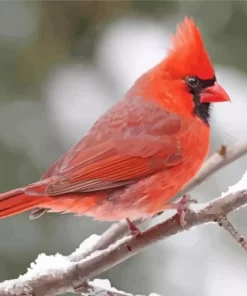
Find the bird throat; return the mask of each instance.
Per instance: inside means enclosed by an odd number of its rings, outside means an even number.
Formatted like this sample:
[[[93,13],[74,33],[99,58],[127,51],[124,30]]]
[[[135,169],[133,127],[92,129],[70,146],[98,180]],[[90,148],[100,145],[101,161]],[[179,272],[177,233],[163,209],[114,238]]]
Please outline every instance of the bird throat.
[[[200,95],[199,93],[197,94],[193,94],[193,101],[195,106],[193,110],[193,113],[202,120],[205,124],[209,125],[210,115],[210,103],[201,103],[200,100]]]
[[[191,92],[193,96],[194,107],[193,111],[194,115],[198,116],[205,124],[209,125],[210,115],[210,103],[202,103],[200,99],[200,95],[203,89],[205,89],[208,87],[213,86],[216,80],[216,79],[215,75],[212,79],[206,79],[204,80],[200,79],[200,82],[197,88],[195,89],[191,89]]]

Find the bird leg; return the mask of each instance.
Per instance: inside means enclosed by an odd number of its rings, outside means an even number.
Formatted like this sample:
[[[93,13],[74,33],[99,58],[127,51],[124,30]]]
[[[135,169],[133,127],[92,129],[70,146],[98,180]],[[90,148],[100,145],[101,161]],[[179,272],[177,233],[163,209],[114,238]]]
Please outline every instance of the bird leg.
[[[188,210],[189,210],[189,205],[193,203],[197,203],[197,200],[191,198],[190,194],[184,194],[182,198],[179,202],[171,204],[170,206],[171,206],[170,208],[176,209],[179,217],[179,222],[182,227],[185,227],[187,223],[185,220],[185,211]]]
[[[175,203],[165,205],[164,210],[167,209],[174,209],[176,210],[179,217],[179,222],[182,227],[186,227],[187,222],[185,220],[185,211],[188,210],[189,210],[189,205],[193,203],[197,203],[197,200],[191,198],[190,194],[184,194],[181,200]],[[129,218],[126,218],[126,221],[130,230],[131,234],[131,235],[136,236],[141,235],[141,231],[136,226]],[[163,213],[163,211],[158,213],[154,216],[157,216]]]
[[[136,236],[140,235],[141,233],[141,232],[129,218],[126,218],[126,221],[130,230],[131,234],[131,235]]]

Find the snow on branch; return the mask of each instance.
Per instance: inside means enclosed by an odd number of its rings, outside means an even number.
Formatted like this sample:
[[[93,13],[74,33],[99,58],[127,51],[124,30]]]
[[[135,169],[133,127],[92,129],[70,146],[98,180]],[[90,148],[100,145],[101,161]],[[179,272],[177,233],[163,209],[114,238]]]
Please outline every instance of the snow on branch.
[[[110,286],[109,282],[104,282],[97,280],[92,281],[92,278],[97,277],[103,272],[135,255],[152,244],[160,240],[171,236],[185,230],[179,223],[177,215],[143,232],[138,236],[126,235],[127,231],[124,223],[120,224],[114,224],[106,233],[101,236],[93,235],[84,241],[78,249],[69,256],[64,256],[57,254],[53,256],[39,255],[35,263],[32,263],[26,274],[21,276],[17,279],[6,281],[0,284],[0,296],[49,296],[58,295],[67,292],[81,293],[83,295],[128,296],[132,295],[127,293],[116,290]],[[247,173],[245,173],[241,181],[237,184],[229,188],[228,192],[206,204],[196,205],[197,210],[192,211],[188,210],[185,217],[187,224],[187,229],[210,222],[217,222],[231,212],[243,206],[247,205]],[[203,168],[198,175],[184,190],[191,189],[202,182],[210,175],[228,163],[247,153],[247,142],[230,147],[213,155],[205,164]],[[236,234],[225,227],[236,239]]]

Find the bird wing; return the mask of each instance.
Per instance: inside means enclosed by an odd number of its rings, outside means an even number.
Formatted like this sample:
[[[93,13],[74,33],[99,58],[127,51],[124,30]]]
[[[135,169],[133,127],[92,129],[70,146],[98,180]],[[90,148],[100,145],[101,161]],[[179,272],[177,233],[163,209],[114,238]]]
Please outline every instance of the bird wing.
[[[52,180],[46,190],[46,194],[51,196],[74,192],[86,192],[99,191],[114,188],[135,182],[137,180],[145,177],[158,171],[178,164],[182,162],[182,155],[178,139],[178,135],[182,128],[183,124],[182,118],[177,114],[165,110],[160,106],[150,101],[146,101],[140,98],[132,98],[132,100],[123,101],[113,108],[100,118],[89,132],[78,144],[59,159],[47,172],[42,178],[53,176]]]

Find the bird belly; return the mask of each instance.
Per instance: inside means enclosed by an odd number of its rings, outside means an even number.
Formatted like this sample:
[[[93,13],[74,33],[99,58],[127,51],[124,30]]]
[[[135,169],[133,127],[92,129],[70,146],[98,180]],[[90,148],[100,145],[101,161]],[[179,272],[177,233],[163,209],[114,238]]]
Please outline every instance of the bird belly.
[[[209,146],[209,128],[204,125],[197,129],[195,128],[195,133],[184,133],[179,140],[183,154],[183,162],[180,164],[166,169],[123,188],[115,189],[107,193],[107,198],[102,201],[98,206],[94,207],[85,214],[100,220],[119,220],[127,217],[131,219],[144,218],[152,215],[163,210],[171,198],[189,181],[193,178],[202,165],[207,155]]]

